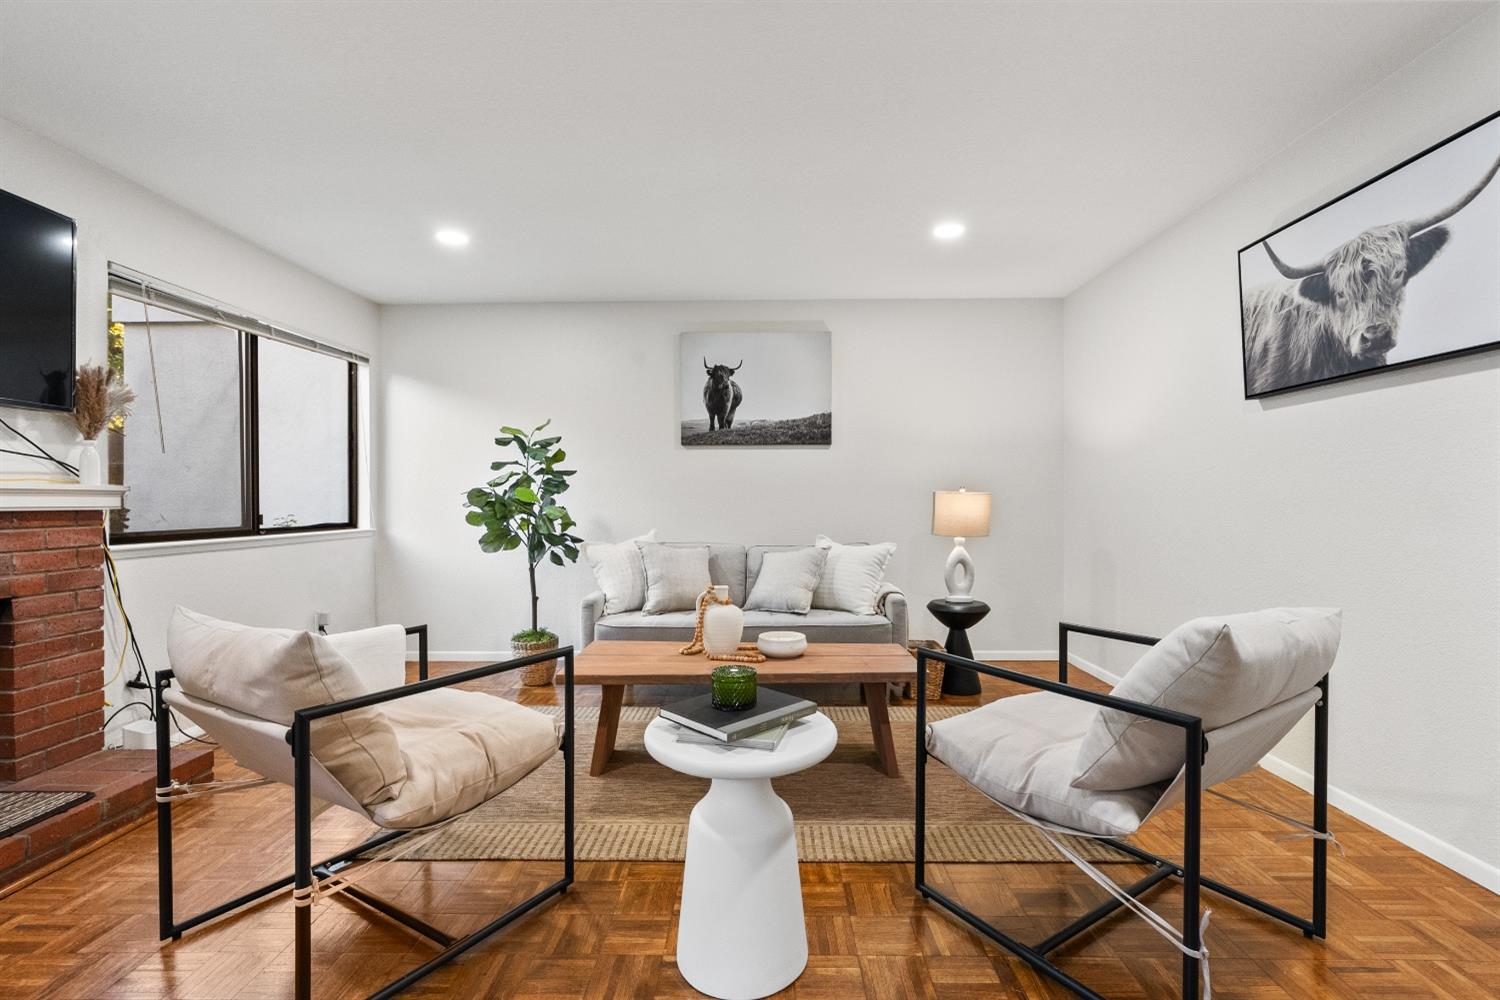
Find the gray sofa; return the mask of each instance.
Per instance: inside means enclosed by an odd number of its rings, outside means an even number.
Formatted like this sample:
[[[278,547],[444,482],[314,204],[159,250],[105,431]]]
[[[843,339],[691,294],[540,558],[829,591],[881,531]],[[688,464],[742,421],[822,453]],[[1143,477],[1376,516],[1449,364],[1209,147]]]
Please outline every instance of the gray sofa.
[[[805,615],[780,612],[745,611],[745,640],[750,641],[766,630],[794,630],[804,633],[810,642],[895,643],[906,646],[909,632],[908,609],[905,595],[889,582],[883,586],[877,610],[883,613],[871,615],[816,609]],[[648,616],[640,611],[603,615],[604,594],[598,590],[583,598],[580,611],[580,649],[595,640],[650,640],[691,641],[697,613],[688,610]],[[739,545],[710,543],[710,576],[714,584],[727,586],[733,603],[742,607],[758,575],[765,552],[804,547],[792,545]]]

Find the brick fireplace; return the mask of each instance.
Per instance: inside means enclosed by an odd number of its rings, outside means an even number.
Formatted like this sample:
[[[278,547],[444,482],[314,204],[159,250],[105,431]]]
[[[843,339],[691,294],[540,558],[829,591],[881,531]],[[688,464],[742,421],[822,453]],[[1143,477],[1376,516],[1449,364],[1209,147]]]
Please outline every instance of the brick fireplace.
[[[102,749],[104,712],[103,593],[103,516],[100,510],[0,511],[0,783],[24,779]]]
[[[81,791],[90,797],[63,811],[0,835],[0,889],[67,863],[106,837],[148,816],[154,800],[155,752],[148,750],[105,750],[104,511],[120,506],[120,487],[83,487],[76,484],[16,485],[0,482],[0,791]],[[173,777],[184,782],[212,777],[212,747],[193,744],[172,750]]]

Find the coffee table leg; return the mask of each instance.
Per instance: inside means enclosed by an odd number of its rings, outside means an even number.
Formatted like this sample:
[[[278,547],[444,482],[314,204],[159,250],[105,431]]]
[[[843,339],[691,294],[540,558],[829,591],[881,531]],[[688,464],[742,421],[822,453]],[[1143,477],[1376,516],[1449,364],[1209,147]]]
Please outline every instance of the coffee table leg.
[[[891,725],[889,720],[887,686],[885,682],[863,684],[865,697],[870,719],[873,738],[883,771],[890,777],[899,777],[900,772],[895,750]]]
[[[597,777],[603,774],[614,746],[617,733],[622,702],[625,689],[623,685],[604,685],[602,689],[601,704],[590,771],[591,776]]]

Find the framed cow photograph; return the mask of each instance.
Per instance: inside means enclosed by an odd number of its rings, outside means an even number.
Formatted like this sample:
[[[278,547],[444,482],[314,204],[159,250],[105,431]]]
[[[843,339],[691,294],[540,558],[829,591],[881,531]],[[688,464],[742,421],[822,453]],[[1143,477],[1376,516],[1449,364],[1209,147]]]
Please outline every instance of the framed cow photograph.
[[[831,332],[683,332],[679,339],[679,412],[681,443],[685,446],[830,446],[832,418]]]
[[[1500,347],[1500,127],[1500,111],[1239,250],[1244,392],[1248,399]]]

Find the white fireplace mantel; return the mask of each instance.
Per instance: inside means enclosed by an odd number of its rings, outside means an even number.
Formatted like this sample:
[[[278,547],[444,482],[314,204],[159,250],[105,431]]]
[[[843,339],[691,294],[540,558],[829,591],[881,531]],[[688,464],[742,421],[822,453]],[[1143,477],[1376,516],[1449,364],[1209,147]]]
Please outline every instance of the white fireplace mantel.
[[[76,483],[8,483],[0,480],[0,511],[91,510],[109,510],[122,508],[125,487],[116,485],[84,485]]]

